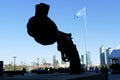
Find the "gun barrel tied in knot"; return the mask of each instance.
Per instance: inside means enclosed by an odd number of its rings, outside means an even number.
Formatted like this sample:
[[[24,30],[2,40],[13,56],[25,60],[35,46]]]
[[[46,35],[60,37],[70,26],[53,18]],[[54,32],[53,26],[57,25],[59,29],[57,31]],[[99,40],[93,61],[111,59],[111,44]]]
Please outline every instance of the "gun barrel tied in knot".
[[[72,40],[71,33],[65,33],[61,31],[59,31],[55,23],[47,16],[48,14],[49,9],[49,5],[42,3],[37,5],[36,6],[36,11],[35,16],[31,17],[28,22],[27,25],[27,31],[29,35],[35,39],[35,41],[43,45],[50,45],[56,42],[57,42],[58,46],[57,47],[60,52],[61,52],[62,60],[66,62],[69,61],[70,61],[70,73],[72,74],[81,73],[81,66],[79,57],[78,52],[75,45],[74,45]]]

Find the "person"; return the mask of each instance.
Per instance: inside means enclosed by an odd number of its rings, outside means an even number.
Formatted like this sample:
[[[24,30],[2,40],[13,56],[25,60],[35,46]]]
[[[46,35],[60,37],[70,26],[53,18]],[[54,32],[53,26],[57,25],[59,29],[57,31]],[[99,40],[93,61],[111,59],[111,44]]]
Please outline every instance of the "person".
[[[108,80],[108,71],[109,71],[107,67],[108,66],[105,66],[104,71],[104,72],[106,76],[106,80]]]
[[[95,68],[95,72],[98,73],[99,73],[99,70],[97,66]]]
[[[26,68],[24,66],[22,70],[24,74],[25,72],[26,74]]]
[[[104,68],[102,65],[101,72],[105,74],[106,78],[106,80],[108,80],[108,71],[109,71],[106,65]]]

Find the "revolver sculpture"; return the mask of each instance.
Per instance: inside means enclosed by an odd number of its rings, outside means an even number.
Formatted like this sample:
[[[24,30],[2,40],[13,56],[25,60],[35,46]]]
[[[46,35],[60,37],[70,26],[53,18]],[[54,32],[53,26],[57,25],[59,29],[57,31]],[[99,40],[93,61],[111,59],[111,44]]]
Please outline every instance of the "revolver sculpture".
[[[47,16],[48,14],[49,8],[50,6],[44,3],[39,3],[41,4],[36,5],[36,9],[35,16],[31,17],[28,21],[27,26],[27,30],[28,34],[34,38],[36,42],[37,42],[43,45],[50,45],[56,42],[57,42],[58,46],[57,47],[58,51],[60,51],[61,52],[62,60],[66,62],[69,61],[70,63],[70,73],[73,74],[77,74],[81,73],[81,65],[79,55],[75,45],[72,40],[71,33],[65,33],[61,31],[59,31],[55,23]]]

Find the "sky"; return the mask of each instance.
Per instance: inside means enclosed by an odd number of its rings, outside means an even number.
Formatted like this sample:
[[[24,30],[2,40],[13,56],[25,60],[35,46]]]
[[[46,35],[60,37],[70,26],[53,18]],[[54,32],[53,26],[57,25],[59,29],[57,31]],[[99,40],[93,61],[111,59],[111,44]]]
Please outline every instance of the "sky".
[[[38,43],[31,37],[28,35],[26,25],[30,17],[34,16],[35,14],[35,6],[36,4],[45,3],[49,5],[50,5],[48,16],[51,19],[55,22],[59,30],[68,33],[72,33],[72,35],[73,41],[76,46],[79,53],[79,57],[82,54],[86,55],[85,54],[85,41],[84,22],[84,18],[85,17],[81,16],[78,18],[74,18],[74,15],[80,10],[84,8],[86,8],[86,21],[87,41],[87,50],[90,51],[91,55],[92,63],[95,64],[99,64],[100,62],[100,54],[99,49],[102,44],[106,49],[110,47],[114,48],[118,45],[120,44],[120,37],[119,33],[120,29],[120,0],[10,0],[1,0],[0,5],[0,60],[5,62],[3,63],[5,64],[9,64],[14,61],[13,57],[16,56],[16,64],[20,64],[23,62],[28,65],[32,65],[32,63],[37,61],[37,58],[40,58],[40,63],[45,58],[47,62],[52,63],[53,61],[53,55],[56,55],[56,57],[60,62],[61,60],[61,55],[59,51],[57,51],[57,43],[55,43],[51,45],[45,46]]]

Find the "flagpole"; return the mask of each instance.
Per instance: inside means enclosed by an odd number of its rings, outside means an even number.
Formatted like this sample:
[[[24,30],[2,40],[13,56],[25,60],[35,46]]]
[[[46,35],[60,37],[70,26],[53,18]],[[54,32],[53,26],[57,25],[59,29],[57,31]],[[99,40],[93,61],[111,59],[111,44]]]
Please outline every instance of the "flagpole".
[[[76,17],[78,18],[79,16],[83,16],[84,18],[84,29],[85,39],[84,44],[85,42],[85,48],[86,60],[86,64],[88,67],[88,63],[87,50],[87,37],[86,24],[86,8],[81,9],[78,13],[77,11]]]
[[[87,55],[87,37],[86,24],[86,9],[85,7],[84,18],[84,26],[85,38],[85,48],[86,60],[86,66],[88,66],[88,62],[87,58],[88,60]]]

